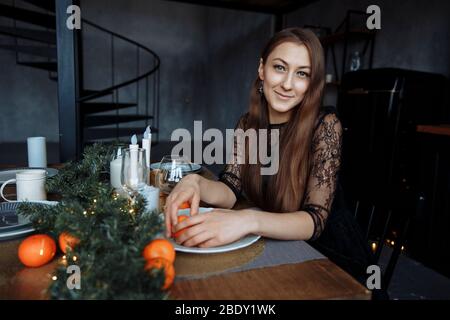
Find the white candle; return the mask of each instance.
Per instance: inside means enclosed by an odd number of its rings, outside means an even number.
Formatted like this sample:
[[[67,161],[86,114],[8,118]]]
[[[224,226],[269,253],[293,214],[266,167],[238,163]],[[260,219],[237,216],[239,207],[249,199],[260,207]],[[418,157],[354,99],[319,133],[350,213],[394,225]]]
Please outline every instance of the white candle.
[[[122,189],[121,178],[122,158],[121,149],[118,150],[117,158],[110,162],[110,182],[112,187],[116,189]]]
[[[143,137],[142,144],[142,148],[146,150],[146,164],[147,168],[150,168],[150,161],[151,143],[151,131],[150,126],[148,126],[145,131]]]
[[[28,167],[36,167],[43,168],[47,167],[46,141],[46,137],[28,137],[27,140],[28,162]]]
[[[150,211],[151,212],[155,210],[159,210],[159,197],[160,191],[159,189],[152,186],[147,186],[143,189],[142,194],[142,196],[146,199],[147,203],[146,206],[146,210]]]
[[[139,147],[137,143],[137,139],[136,135],[133,135],[131,139],[131,144],[129,145],[130,149],[130,184],[133,186],[137,186],[139,182],[138,175],[138,153]]]

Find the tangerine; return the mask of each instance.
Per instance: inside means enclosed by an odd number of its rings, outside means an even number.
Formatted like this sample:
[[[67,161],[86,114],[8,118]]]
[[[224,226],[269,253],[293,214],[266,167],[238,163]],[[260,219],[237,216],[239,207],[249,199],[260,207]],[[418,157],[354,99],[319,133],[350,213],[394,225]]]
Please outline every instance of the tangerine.
[[[187,201],[183,202],[179,207],[179,209],[189,209],[190,207],[190,203]]]
[[[30,267],[39,267],[47,263],[52,260],[56,252],[56,244],[54,240],[49,236],[44,234],[38,234],[28,237],[23,240],[18,249],[18,256],[20,260],[25,266]]]
[[[69,247],[72,252],[74,248],[74,247],[79,244],[80,240],[76,237],[67,232],[62,232],[64,233],[61,233],[58,240],[59,244],[59,246],[62,252],[67,253],[67,248]]]
[[[163,258],[167,260],[172,264],[175,260],[175,255],[176,255],[174,247],[171,242],[165,239],[155,239],[148,244],[144,249],[142,254],[145,260],[150,260],[156,258]]]
[[[186,228],[180,230],[179,231],[174,234],[173,233],[173,238],[177,238],[188,229]],[[185,215],[181,215],[179,216],[178,217],[178,223],[179,223],[187,219],[189,217]]]
[[[168,289],[172,284],[174,280],[175,276],[175,270],[172,263],[171,263],[167,260],[163,258],[156,258],[148,260],[145,266],[145,270],[159,269],[164,268],[165,280],[163,285],[162,288],[164,290]]]

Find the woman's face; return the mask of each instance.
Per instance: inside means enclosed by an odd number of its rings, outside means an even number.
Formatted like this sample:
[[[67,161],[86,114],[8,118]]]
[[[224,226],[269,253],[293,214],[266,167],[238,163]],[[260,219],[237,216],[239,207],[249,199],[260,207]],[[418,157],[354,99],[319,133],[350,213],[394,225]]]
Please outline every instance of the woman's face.
[[[284,42],[277,46],[269,55],[264,63],[261,61],[258,71],[260,79],[264,81],[263,88],[265,97],[269,106],[269,115],[271,123],[288,122],[292,109],[302,101],[309,85],[311,70],[311,66],[309,54],[307,49],[304,45],[291,42]]]

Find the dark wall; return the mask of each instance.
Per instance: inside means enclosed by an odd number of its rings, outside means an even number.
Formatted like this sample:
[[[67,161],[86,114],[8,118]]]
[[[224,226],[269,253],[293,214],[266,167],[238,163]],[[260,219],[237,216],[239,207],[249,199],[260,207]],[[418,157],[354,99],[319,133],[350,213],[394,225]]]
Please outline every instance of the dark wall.
[[[450,77],[450,21],[449,17],[450,7],[450,2],[443,0],[415,1],[400,0],[396,1],[384,0],[371,1],[367,0],[319,0],[286,16],[286,26],[319,25],[329,27],[335,30],[345,17],[347,10],[351,9],[365,11],[370,4],[377,4],[381,10],[381,29],[377,33],[375,44],[373,68],[391,67],[438,73]],[[325,99],[330,104],[336,104],[336,89],[328,86],[328,94]],[[358,50],[361,52],[363,42],[352,41],[349,47],[349,52]],[[342,59],[342,46],[337,45],[336,51],[339,73]],[[329,55],[327,73],[334,73],[331,67],[331,55]],[[368,63],[368,55],[362,61]],[[347,67],[350,65],[347,58]]]
[[[259,52],[271,35],[273,21],[270,15],[207,7],[160,0],[112,0],[81,0],[83,17],[144,44],[155,51],[161,58],[160,124],[162,140],[168,140],[173,129],[181,127],[191,129],[194,120],[204,120],[204,127],[232,128],[239,116],[247,109],[250,85],[256,76]],[[443,1],[384,1],[377,1],[382,11],[382,29],[377,37],[374,64],[375,68],[390,66],[435,72],[450,75],[449,19],[450,3]],[[16,65],[13,53],[0,50],[0,142],[24,142],[27,136],[38,135],[46,136],[49,141],[58,142],[58,121],[56,91],[56,83],[49,80],[46,72]],[[372,2],[362,0],[321,0],[286,16],[286,25],[322,24],[335,28],[343,18],[348,8],[363,10]],[[85,49],[87,63],[85,83],[89,89],[98,89],[110,85],[109,58],[104,50],[109,46],[106,40],[98,41],[95,35],[87,38]],[[130,67],[132,53],[124,49],[117,54],[122,71]],[[132,99],[133,89],[127,89],[120,94],[126,99]]]
[[[287,16],[287,25],[298,25],[311,24],[329,26],[335,29],[344,18],[347,10],[351,9],[365,11],[370,4],[377,4],[381,10],[381,28],[378,32],[376,40],[374,56],[374,67],[394,67],[438,73],[450,76],[450,23],[449,15],[450,9],[450,2],[442,0],[416,1],[410,1],[402,0],[398,1],[380,0],[376,1],[362,0],[320,0]]]
[[[250,84],[256,74],[259,51],[271,34],[272,18],[268,15],[157,0],[134,0],[130,1],[116,0],[81,0],[82,17],[110,30],[134,40],[155,51],[161,59],[160,80],[160,130],[162,140],[169,140],[173,130],[181,127],[192,130],[194,120],[203,120],[203,127],[233,128],[238,118],[247,108]],[[49,80],[46,72],[15,65],[15,54],[0,50],[0,91],[2,116],[0,120],[0,142],[24,142],[29,135],[45,135],[48,141],[58,142],[58,117],[56,91],[56,83]],[[87,89],[99,90],[111,85],[111,70],[110,39],[86,25],[85,29],[84,52],[85,56],[84,83]],[[117,67],[114,83],[129,79],[135,75],[136,65],[134,59],[136,54],[133,48],[117,40],[115,55]],[[120,91],[120,101],[131,102],[136,98],[136,88],[131,86]],[[141,66],[146,64],[145,56],[141,54]],[[129,111],[119,111],[124,114]]]
[[[272,17],[269,15],[231,10],[209,8],[207,17],[208,35],[207,57],[208,73],[204,88],[208,93],[208,99],[205,114],[196,114],[196,119],[201,119],[205,121],[205,125],[219,129],[234,128],[239,117],[248,110],[250,88],[257,75],[260,53],[263,47],[272,35]]]

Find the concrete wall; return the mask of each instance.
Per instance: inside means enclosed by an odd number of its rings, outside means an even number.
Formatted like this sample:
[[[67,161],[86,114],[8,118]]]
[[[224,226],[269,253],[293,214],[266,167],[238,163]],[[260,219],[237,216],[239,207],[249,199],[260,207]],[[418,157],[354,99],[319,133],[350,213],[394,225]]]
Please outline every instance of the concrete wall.
[[[233,128],[240,116],[248,110],[250,87],[256,77],[260,53],[263,47],[272,35],[272,19],[271,15],[213,8],[209,8],[207,17],[208,35],[208,52],[207,56],[209,69],[206,90],[208,94],[208,104],[205,114],[198,114],[198,118],[204,118],[206,126],[222,129]]]
[[[57,100],[56,90],[57,86],[56,82],[50,80],[47,72],[22,66],[16,65],[16,56],[14,51],[0,50],[0,143],[6,142],[17,141],[24,142],[28,136],[44,136],[50,141],[58,141],[58,123]],[[13,39],[5,36],[0,36],[0,44],[5,45],[14,44]],[[12,26],[12,20],[0,17],[0,25],[7,26]],[[10,5],[12,1],[0,0],[0,3]],[[1,149],[1,153],[9,151]],[[26,60],[22,56],[20,60]]]
[[[259,51],[270,36],[272,20],[268,15],[157,0],[148,1],[142,0],[120,1],[100,0],[82,0],[82,17],[110,30],[126,36],[154,50],[161,57],[160,90],[160,127],[162,140],[168,140],[173,130],[182,127],[192,130],[194,120],[204,120],[204,127],[232,128],[241,114],[246,112],[250,85],[256,73]],[[21,142],[31,135],[45,135],[49,141],[58,141],[58,129],[56,83],[49,81],[45,72],[15,65],[13,54],[0,51],[0,64],[3,70],[0,74],[2,97],[0,104],[2,112],[0,132],[0,141]],[[101,89],[111,85],[111,70],[110,39],[86,25],[84,47],[85,58],[84,81],[86,89]],[[136,66],[133,60],[136,54],[133,48],[118,40],[115,44],[116,75],[115,83],[128,79],[134,75]],[[131,86],[120,91],[120,101],[125,102],[136,101],[136,87]],[[23,119],[23,114],[31,114],[32,124]],[[141,53],[141,67],[145,62],[145,55]],[[126,115],[129,111],[125,110],[119,112]],[[143,82],[139,88],[143,91]]]
[[[201,93],[206,73],[206,47],[207,31],[205,26],[207,12],[205,7],[162,1],[144,1],[140,0],[122,1],[98,0],[94,1],[82,1],[84,17],[102,26],[136,41],[156,52],[161,59],[160,80],[160,124],[161,138],[166,141],[173,130],[193,122],[195,112],[197,108],[203,109],[206,103],[207,97]],[[105,53],[106,60],[101,61],[95,46],[85,48],[92,53],[87,55],[88,59],[86,65],[101,63],[95,69],[87,70],[85,82],[87,87],[92,88],[99,85],[98,76],[101,70],[106,70],[100,85],[107,86],[110,79],[109,68],[110,62],[109,53]],[[135,49],[117,41],[116,61],[118,65],[117,74],[123,74],[122,78],[116,77],[116,83],[130,78],[134,75],[126,73],[127,67],[133,73],[135,69],[134,59],[136,55]],[[131,86],[129,91],[123,89],[120,94],[120,101],[132,101],[135,97],[135,87]],[[141,54],[141,63],[145,63],[148,56]],[[108,48],[109,39],[103,39],[104,43]],[[98,34],[94,39],[100,38]]]

